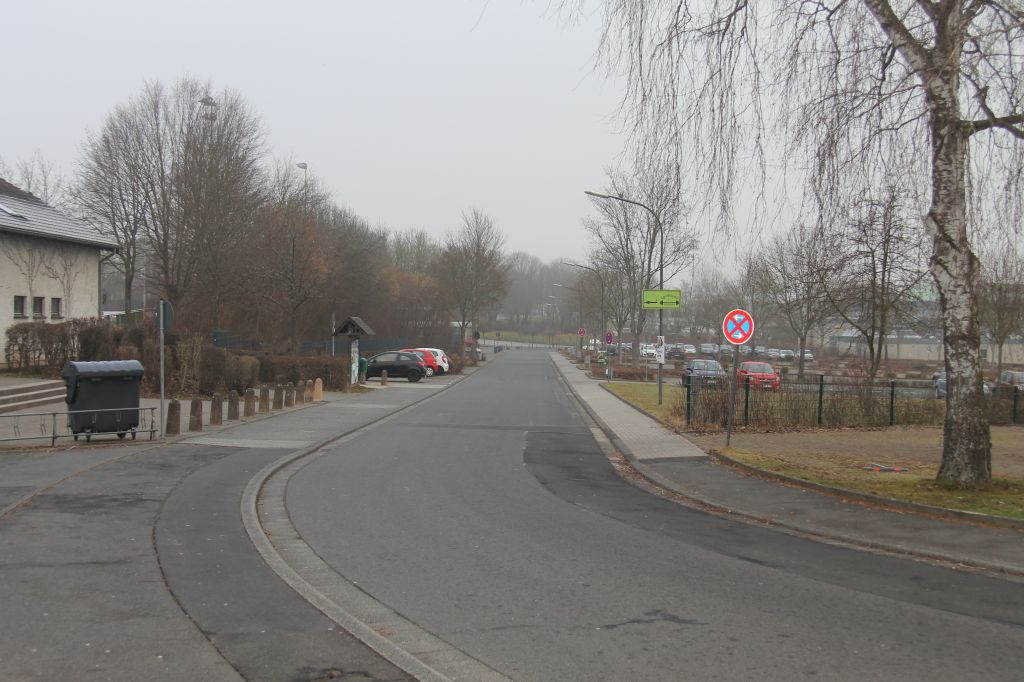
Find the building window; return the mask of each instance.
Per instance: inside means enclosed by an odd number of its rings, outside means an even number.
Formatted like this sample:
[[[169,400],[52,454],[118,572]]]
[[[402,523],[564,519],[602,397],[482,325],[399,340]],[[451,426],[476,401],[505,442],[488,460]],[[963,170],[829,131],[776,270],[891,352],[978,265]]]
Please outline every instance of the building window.
[[[14,318],[26,318],[26,296],[14,296]]]
[[[45,297],[33,297],[33,318],[45,318]]]
[[[50,314],[52,319],[60,319],[63,317],[62,300],[61,298],[51,298]]]

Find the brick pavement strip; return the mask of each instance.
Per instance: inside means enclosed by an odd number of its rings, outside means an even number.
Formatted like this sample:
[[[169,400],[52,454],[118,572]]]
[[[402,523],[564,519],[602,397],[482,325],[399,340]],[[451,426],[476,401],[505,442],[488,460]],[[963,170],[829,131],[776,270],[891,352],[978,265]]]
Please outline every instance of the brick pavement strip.
[[[600,387],[600,381],[588,377],[560,354],[551,352],[552,359],[564,378],[589,408],[620,440],[637,460],[659,460],[673,458],[703,458],[708,456],[700,448],[669,430],[653,419],[630,407]]]

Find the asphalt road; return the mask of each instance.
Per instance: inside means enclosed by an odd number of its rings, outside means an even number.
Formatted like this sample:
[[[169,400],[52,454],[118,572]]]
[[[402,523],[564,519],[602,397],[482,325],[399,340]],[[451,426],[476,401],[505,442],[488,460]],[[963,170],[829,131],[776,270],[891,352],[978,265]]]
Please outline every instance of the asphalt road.
[[[837,680],[1019,680],[1024,630],[1024,588],[1022,584],[824,544],[703,514],[650,495],[618,479],[569,397],[544,351],[518,351],[495,358],[483,371],[385,425],[344,442],[298,471],[287,486],[288,511],[296,528],[318,555],[359,587],[416,624],[515,680],[790,680],[806,678]]]

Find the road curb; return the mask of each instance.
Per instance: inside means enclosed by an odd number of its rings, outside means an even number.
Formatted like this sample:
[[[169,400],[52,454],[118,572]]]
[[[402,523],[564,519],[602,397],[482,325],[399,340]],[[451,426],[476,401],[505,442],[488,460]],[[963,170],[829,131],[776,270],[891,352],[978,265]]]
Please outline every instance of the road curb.
[[[1024,568],[995,562],[979,561],[970,557],[951,556],[947,553],[940,553],[912,547],[907,547],[829,532],[817,527],[776,519],[762,514],[724,505],[716,501],[682,489],[674,482],[649,468],[627,448],[621,448],[622,441],[583,399],[568,380],[560,367],[552,360],[553,364],[577,402],[623,455],[635,472],[651,483],[713,512],[760,525],[782,529],[809,537],[866,549],[922,559],[966,566],[1019,577],[1024,575]],[[623,400],[626,405],[650,416],[647,412]],[[715,456],[709,454],[710,459],[715,462]],[[823,491],[829,490],[825,485]]]
[[[281,485],[280,499],[267,500],[261,496],[275,475],[333,444],[368,431],[441,394],[446,390],[476,375],[477,370],[454,381],[440,390],[360,426],[288,454],[269,464],[249,480],[243,492],[240,507],[243,524],[254,546],[268,566],[304,599],[358,640],[407,673],[424,682],[453,682],[458,679],[473,679],[503,681],[508,679],[448,643],[420,628],[355,586],[321,559],[301,538],[287,517],[287,510],[283,508],[285,480]],[[304,547],[306,573],[316,573],[321,579],[317,582],[340,582],[351,595],[355,594],[363,603],[354,608],[351,602],[329,589],[321,589],[312,584],[316,579],[301,574],[287,561],[274,543],[266,526],[275,523],[287,523],[291,537],[276,535],[281,543]],[[396,639],[413,640],[430,645],[416,649],[424,656],[436,658],[442,665],[429,663],[397,643]],[[261,520],[259,509],[265,503],[269,506],[280,505],[283,509],[277,519]],[[351,611],[356,610],[366,613],[371,609],[375,612],[374,624],[366,622]],[[452,669],[450,674],[437,668]]]
[[[836,497],[847,498],[871,503],[877,506],[929,516],[1017,530],[1024,530],[1024,520],[1002,517],[976,512],[970,512],[916,503],[808,481],[757,467],[733,458],[716,449],[705,449],[705,453],[717,463],[737,469],[748,475],[764,478],[772,479]],[[686,438],[685,434],[674,428],[663,424],[658,417],[642,407],[634,405],[609,389],[605,383],[599,386],[626,405],[657,421],[681,437]],[[690,441],[696,448],[700,446]]]
[[[711,459],[723,465],[737,469],[748,475],[769,479],[837,497],[869,502],[880,507],[953,521],[965,521],[970,523],[1024,531],[1024,520],[995,516],[982,513],[957,510],[894,499],[853,490],[821,484],[789,476],[754,466],[733,458],[716,449],[711,449],[706,451]]]

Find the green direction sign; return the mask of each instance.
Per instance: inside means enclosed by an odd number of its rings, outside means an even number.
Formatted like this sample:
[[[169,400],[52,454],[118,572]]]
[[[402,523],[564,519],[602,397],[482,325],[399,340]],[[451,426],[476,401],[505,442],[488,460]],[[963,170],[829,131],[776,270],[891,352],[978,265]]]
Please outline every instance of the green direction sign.
[[[681,306],[681,290],[651,290],[643,290],[642,309],[679,309]]]

